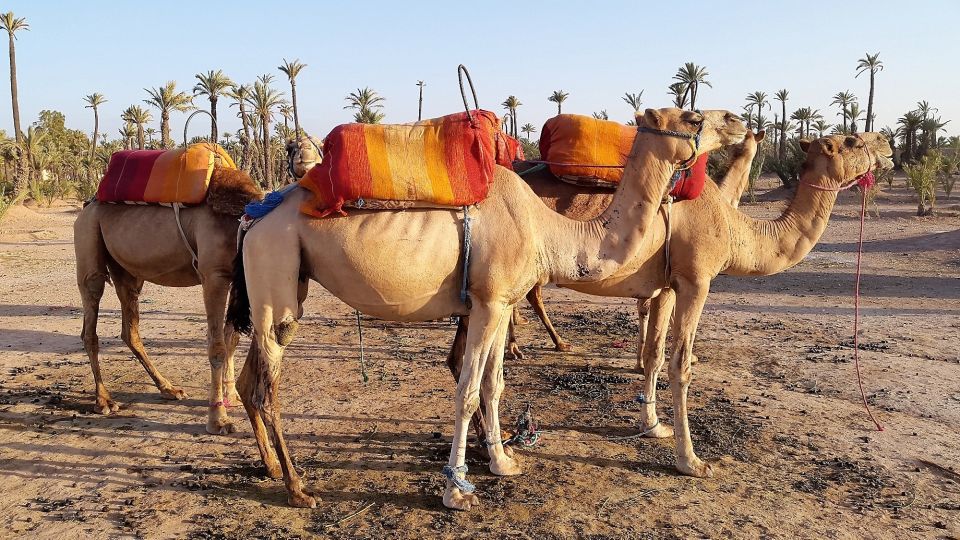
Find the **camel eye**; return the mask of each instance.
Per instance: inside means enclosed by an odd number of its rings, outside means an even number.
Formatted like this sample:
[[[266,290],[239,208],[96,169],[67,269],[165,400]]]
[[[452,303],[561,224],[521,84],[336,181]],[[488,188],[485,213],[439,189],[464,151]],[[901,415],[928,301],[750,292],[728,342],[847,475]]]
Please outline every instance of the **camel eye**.
[[[692,125],[698,127],[703,124],[703,117],[695,117],[697,118],[692,118],[686,121]]]

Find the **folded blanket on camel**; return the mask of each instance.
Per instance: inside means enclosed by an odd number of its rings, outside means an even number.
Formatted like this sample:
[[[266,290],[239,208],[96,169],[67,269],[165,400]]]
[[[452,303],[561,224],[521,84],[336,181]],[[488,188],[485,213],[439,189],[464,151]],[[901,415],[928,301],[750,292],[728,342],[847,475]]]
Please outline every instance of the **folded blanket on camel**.
[[[300,186],[314,194],[301,205],[301,212],[316,217],[324,217],[332,213],[345,214],[343,206],[375,208],[402,208],[417,204],[428,206],[457,207],[474,204],[486,198],[493,177],[495,164],[510,166],[520,151],[518,142],[510,139],[500,131],[500,121],[495,113],[475,109],[469,115],[465,112],[405,125],[349,124],[337,126],[324,138],[323,162],[311,169],[300,182]]]
[[[542,160],[547,163],[552,174],[566,182],[584,186],[616,188],[623,176],[623,167],[632,148],[637,132],[637,127],[581,115],[563,114],[547,120],[542,129],[539,144]],[[697,198],[702,191],[706,177],[707,154],[701,154],[690,169],[682,172],[675,186],[670,193],[676,200],[687,200]]]
[[[102,202],[177,203],[186,205],[199,204],[204,201],[214,167],[237,169],[236,165],[224,149],[212,143],[197,143],[187,147],[169,150],[127,150],[114,152],[97,190],[97,200]]]

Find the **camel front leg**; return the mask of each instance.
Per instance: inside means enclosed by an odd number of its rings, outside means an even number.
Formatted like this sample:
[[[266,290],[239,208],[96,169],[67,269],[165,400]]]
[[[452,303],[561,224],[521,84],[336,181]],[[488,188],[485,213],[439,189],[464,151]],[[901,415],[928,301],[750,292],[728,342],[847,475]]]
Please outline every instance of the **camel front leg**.
[[[709,281],[702,283],[680,280],[674,287],[677,297],[673,325],[673,330],[675,343],[670,365],[670,381],[674,404],[676,452],[677,466],[678,470],[685,474],[698,477],[709,477],[713,475],[711,466],[697,457],[693,448],[689,426],[687,404],[687,393],[692,377],[692,348],[699,321],[709,290]]]
[[[473,493],[475,487],[466,480],[465,454],[468,423],[480,406],[480,388],[486,362],[490,355],[493,347],[505,347],[503,342],[495,342],[501,326],[510,315],[507,306],[500,304],[484,304],[476,302],[470,313],[470,323],[467,330],[466,344],[463,365],[458,382],[456,395],[454,433],[448,465],[442,471],[447,480],[443,501],[448,508],[468,510],[480,501]]]
[[[256,373],[260,368],[260,361],[256,341],[252,341],[247,357],[237,383],[241,402],[250,420],[256,443],[269,477],[277,480],[284,476],[275,450],[267,432],[263,419],[260,414],[259,410],[255,405],[257,378]]]
[[[224,329],[225,323],[225,311],[230,281],[217,277],[205,277],[202,287],[207,323],[207,350],[210,367],[210,385],[208,397],[208,417],[206,427],[207,434],[226,435],[235,432],[235,427],[227,415],[226,408],[229,403],[229,395],[224,391],[228,361],[232,372],[232,347],[228,347]],[[232,334],[229,339],[234,340]]]
[[[235,362],[235,354],[240,338],[240,334],[236,332],[232,324],[226,322],[223,327],[224,340],[226,347],[226,354],[223,375],[224,404],[228,407],[242,403],[236,387]]]
[[[487,421],[487,429],[485,438],[489,456],[489,468],[492,473],[499,476],[510,476],[522,473],[519,462],[514,456],[513,452],[504,447],[499,418],[499,402],[504,386],[503,370],[504,348],[500,344],[504,341],[508,327],[512,326],[513,320],[507,319],[502,322],[494,339],[494,345],[485,366],[481,386],[480,396]]]
[[[641,429],[647,437],[656,438],[671,437],[675,433],[671,427],[659,421],[656,410],[658,376],[665,362],[664,349],[667,331],[675,302],[675,293],[670,289],[663,289],[657,297],[650,299],[638,299],[638,310],[640,322],[640,331],[638,343],[638,364],[642,365],[644,377],[643,390],[638,399],[641,404]]]
[[[570,345],[561,338],[555,329],[550,318],[545,309],[542,294],[542,287],[536,284],[528,293],[526,297],[544,326],[551,338],[555,346],[555,351],[565,352],[571,350]]]
[[[121,305],[122,322],[121,337],[153,381],[164,399],[181,400],[187,397],[186,393],[181,389],[176,387],[165,377],[161,374],[148,357],[139,334],[139,298],[143,285],[143,281],[136,278],[121,268],[114,266],[110,270],[114,280],[114,286]]]

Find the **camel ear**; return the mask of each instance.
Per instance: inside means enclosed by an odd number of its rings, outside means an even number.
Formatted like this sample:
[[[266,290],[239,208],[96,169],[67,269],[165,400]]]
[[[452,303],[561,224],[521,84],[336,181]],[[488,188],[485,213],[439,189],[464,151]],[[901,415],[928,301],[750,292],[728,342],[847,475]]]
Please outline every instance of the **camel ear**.
[[[822,151],[824,155],[831,156],[835,155],[838,150],[832,139],[827,138],[820,140],[820,146]]]
[[[804,152],[808,152],[811,145],[811,141],[807,139],[800,139],[799,141],[799,145],[802,151]]]
[[[659,129],[664,129],[665,125],[664,119],[656,109],[649,108],[644,111],[643,120],[648,127]],[[637,124],[640,125],[639,113],[637,116]]]
[[[765,136],[765,130],[761,130],[755,134],[754,137],[755,142],[759,143],[764,140]]]

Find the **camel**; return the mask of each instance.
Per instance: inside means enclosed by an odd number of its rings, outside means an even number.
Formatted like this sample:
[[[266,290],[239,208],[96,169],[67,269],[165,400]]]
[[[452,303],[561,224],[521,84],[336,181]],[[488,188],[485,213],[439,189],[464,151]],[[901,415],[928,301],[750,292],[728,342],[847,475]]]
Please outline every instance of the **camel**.
[[[657,220],[648,233],[660,246],[659,251],[649,259],[628,261],[619,272],[608,278],[588,283],[569,283],[562,286],[597,296],[637,298],[641,321],[637,368],[644,373],[640,430],[644,436],[656,438],[675,437],[677,470],[694,477],[712,477],[712,466],[696,457],[691,440],[687,412],[687,391],[692,379],[693,341],[711,281],[719,274],[760,276],[778,273],[799,263],[815,245],[825,229],[840,187],[874,169],[892,167],[891,150],[885,137],[878,133],[863,133],[857,136],[838,135],[801,143],[807,155],[796,194],[780,218],[772,220],[757,220],[743,214],[732,206],[742,188],[736,181],[721,188],[708,181],[700,198],[675,205],[672,217],[669,276],[665,274],[664,223]],[[675,424],[674,429],[660,422],[655,409],[657,376],[664,363],[664,346],[671,313],[674,344],[669,369]],[[597,208],[610,203],[591,196],[580,207]],[[450,354],[451,370],[458,374],[455,354]],[[453,351],[461,347],[462,333],[459,328]],[[474,418],[475,425],[485,426],[485,416]],[[530,181],[534,191],[538,191],[536,182]]]
[[[207,352],[212,371],[206,432],[213,434],[227,434],[235,431],[225,407],[239,400],[234,381],[234,352],[240,336],[224,320],[237,242],[237,221],[247,203],[262,198],[262,192],[245,172],[215,167],[204,204],[179,210],[184,234],[197,255],[197,269],[193,267],[192,255],[185,245],[171,208],[159,205],[132,205],[91,202],[81,210],[74,225],[77,277],[84,312],[81,338],[92,367],[95,383],[95,410],[103,415],[116,412],[120,407],[111,397],[102,379],[99,360],[99,341],[96,331],[100,301],[107,281],[112,281],[121,304],[122,326],[121,337],[150,376],[164,398],[178,400],[186,398],[185,392],[174,385],[156,369],[145,351],[139,332],[139,296],[145,281],[168,287],[185,287],[201,285],[207,321]]]
[[[443,471],[447,481],[442,503],[449,508],[468,510],[479,501],[466,477],[465,451],[468,421],[481,404],[481,386],[488,425],[490,471],[499,476],[520,474],[520,464],[503,450],[498,419],[499,398],[503,388],[502,362],[507,325],[513,305],[537,283],[601,280],[615,273],[625,261],[650,256],[657,246],[651,246],[647,234],[675,168],[691,163],[699,153],[741,140],[746,130],[740,118],[727,111],[692,112],[675,109],[650,109],[637,116],[638,132],[621,184],[609,208],[599,218],[586,222],[570,220],[546,208],[532,190],[514,172],[498,166],[487,198],[469,209],[472,244],[466,300],[462,295],[463,266],[461,213],[466,209],[414,209],[403,211],[351,211],[349,216],[312,219],[298,210],[309,193],[297,189],[246,233],[238,255],[228,319],[240,332],[253,327],[252,345],[237,385],[269,475],[284,478],[290,506],[315,508],[317,499],[307,491],[295,468],[283,434],[278,393],[282,354],[294,337],[310,278],[355,309],[378,318],[397,321],[425,321],[452,315],[468,315],[473,320],[465,339],[464,369],[457,386],[453,440],[449,460]]]
[[[287,141],[286,146],[288,172],[295,182],[304,176],[308,170],[321,163],[322,159],[322,153],[323,141],[315,137],[303,135],[295,140],[293,139]]]
[[[544,171],[526,178],[529,184],[548,206],[568,217],[581,220],[590,219],[608,205],[612,194],[609,190],[598,191],[580,186],[564,183],[550,176],[550,172]],[[742,194],[749,182],[749,175],[752,162],[765,135],[765,130],[757,133],[749,132],[742,143],[732,146],[731,162],[723,178],[717,183],[719,188],[700,195],[710,197],[717,205],[725,201],[737,209]],[[571,350],[569,346],[556,331],[544,307],[541,287],[537,286],[528,293],[527,300],[551,337],[556,351],[565,352]],[[690,231],[674,231],[670,234],[685,236],[695,243],[697,249],[709,249],[707,239]],[[516,341],[512,325],[508,339],[508,358],[523,358],[523,354]],[[639,307],[642,330],[647,330],[649,319],[649,303]],[[674,215],[692,211],[686,200],[674,203],[671,211]],[[640,352],[638,348],[638,370],[642,371]],[[641,331],[640,346],[642,348],[645,332]]]

